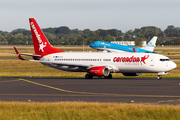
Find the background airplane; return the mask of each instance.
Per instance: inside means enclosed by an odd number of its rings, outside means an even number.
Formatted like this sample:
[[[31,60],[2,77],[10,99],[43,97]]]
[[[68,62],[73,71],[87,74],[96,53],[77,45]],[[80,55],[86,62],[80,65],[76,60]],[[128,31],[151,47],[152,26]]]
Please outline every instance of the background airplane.
[[[145,47],[140,48],[129,46],[118,44],[111,43],[102,41],[95,41],[95,42],[90,44],[89,47],[90,47],[97,50],[101,50],[109,52],[132,52],[147,53],[153,53],[157,38],[158,37],[154,36]]]
[[[112,73],[121,73],[126,76],[138,76],[142,74],[140,73],[158,73],[158,79],[161,79],[161,75],[167,74],[168,72],[176,67],[176,64],[173,62],[167,57],[162,55],[150,53],[124,53],[126,52],[119,53],[111,52],[113,53],[93,52],[65,52],[56,48],[52,47],[40,28],[33,17],[29,19],[34,48],[35,52],[34,54],[25,54],[19,53],[15,47],[14,48],[19,59],[24,60],[26,60],[20,55],[25,55],[32,56],[34,60],[30,60],[28,61],[38,62],[43,64],[57,69],[75,72],[87,72],[87,73],[84,78],[91,79],[95,76],[103,76],[106,78],[112,78],[111,72]]]

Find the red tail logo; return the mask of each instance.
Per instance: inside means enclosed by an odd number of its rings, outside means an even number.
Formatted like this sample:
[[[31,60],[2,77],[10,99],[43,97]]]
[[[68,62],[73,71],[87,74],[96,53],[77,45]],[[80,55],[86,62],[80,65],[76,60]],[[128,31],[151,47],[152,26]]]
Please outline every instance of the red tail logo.
[[[33,23],[32,21],[30,24],[35,34],[37,41],[38,39],[39,45],[39,51],[42,50],[40,51],[44,52],[43,48],[46,47],[47,42],[45,42],[45,46],[43,43],[39,34],[38,33],[38,32],[34,24]]]
[[[35,54],[41,55],[42,56],[54,53],[63,52],[64,52],[64,51],[57,49],[51,46],[49,42],[40,28],[34,18],[30,18],[29,20],[30,24],[31,32],[34,46]]]

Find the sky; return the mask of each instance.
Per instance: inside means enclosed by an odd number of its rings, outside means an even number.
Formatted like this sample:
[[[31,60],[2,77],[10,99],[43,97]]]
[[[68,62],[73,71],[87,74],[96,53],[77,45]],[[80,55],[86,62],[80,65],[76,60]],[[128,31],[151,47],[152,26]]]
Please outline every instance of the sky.
[[[166,29],[168,25],[173,25],[176,27],[180,27],[180,0],[0,0],[0,30],[10,32],[15,29],[22,28],[30,30],[29,23],[29,18],[35,18],[41,28],[58,27],[62,26],[66,26],[72,29],[77,29],[81,30],[88,29],[92,30],[105,29],[116,29],[121,30],[125,32],[129,30],[133,30],[136,28],[140,28],[146,26],[156,26],[162,30]]]

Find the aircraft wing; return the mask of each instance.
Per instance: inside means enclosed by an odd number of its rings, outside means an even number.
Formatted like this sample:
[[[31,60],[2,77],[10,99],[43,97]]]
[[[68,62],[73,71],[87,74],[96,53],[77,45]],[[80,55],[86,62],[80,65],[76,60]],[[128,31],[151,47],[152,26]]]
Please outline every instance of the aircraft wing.
[[[86,69],[90,69],[88,68],[94,67],[94,65],[88,64],[82,64],[68,63],[55,62],[49,61],[44,61],[36,60],[33,62],[39,62],[43,64],[50,64],[54,65],[65,66],[76,67],[80,67]],[[34,60],[29,60],[32,61]]]
[[[100,65],[86,64],[80,64],[70,63],[66,63],[62,62],[64,63],[58,62],[47,61],[35,60],[29,60],[35,62],[39,62],[45,65],[51,64],[52,65],[62,66],[77,67],[81,68],[85,70],[88,70],[92,67],[103,66],[108,68],[109,70],[113,72],[114,70],[115,72],[116,67],[114,66],[109,65],[109,66]]]

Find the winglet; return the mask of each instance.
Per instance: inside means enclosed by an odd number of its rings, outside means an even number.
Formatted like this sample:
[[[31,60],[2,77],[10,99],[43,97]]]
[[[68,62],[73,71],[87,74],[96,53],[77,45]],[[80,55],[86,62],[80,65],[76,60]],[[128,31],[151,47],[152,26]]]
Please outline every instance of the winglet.
[[[14,49],[19,59],[24,60],[25,60],[19,53],[17,49],[16,48],[15,46]]]

